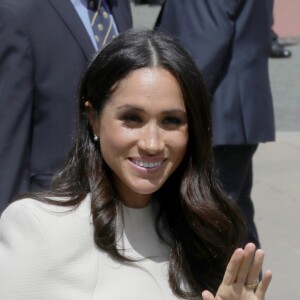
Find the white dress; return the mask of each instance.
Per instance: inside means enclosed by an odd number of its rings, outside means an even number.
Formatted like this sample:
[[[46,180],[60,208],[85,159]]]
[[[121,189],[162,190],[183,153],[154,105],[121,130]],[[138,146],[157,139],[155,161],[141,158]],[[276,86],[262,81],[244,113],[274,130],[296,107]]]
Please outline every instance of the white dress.
[[[124,230],[119,226],[118,241],[118,246],[124,250],[124,254],[132,258],[143,259],[132,264],[122,264],[114,260],[107,254],[96,247],[93,238],[93,228],[90,213],[90,199],[89,194],[78,208],[71,210],[65,208],[44,204],[31,199],[20,200],[10,205],[3,213],[0,220],[0,300],[131,300],[164,300],[179,299],[172,292],[169,286],[167,273],[169,250],[159,239],[155,231],[154,219],[155,209],[153,204],[141,209],[128,208],[123,206],[124,216]]]

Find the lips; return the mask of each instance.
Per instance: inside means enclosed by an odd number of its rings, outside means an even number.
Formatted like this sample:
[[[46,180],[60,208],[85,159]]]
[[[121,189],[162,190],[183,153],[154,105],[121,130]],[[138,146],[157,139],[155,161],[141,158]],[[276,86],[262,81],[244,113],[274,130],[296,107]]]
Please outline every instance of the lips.
[[[136,160],[131,160],[133,164],[138,165],[136,166],[142,167],[148,169],[156,168],[162,165],[163,161],[162,160],[158,161],[154,161],[148,162],[150,161]]]

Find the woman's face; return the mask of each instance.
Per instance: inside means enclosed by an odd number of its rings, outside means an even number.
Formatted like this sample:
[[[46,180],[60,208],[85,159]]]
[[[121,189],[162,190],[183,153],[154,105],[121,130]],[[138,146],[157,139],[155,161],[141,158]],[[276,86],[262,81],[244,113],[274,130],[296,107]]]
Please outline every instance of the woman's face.
[[[101,151],[105,161],[112,171],[115,185],[124,204],[130,207],[145,207],[150,200],[152,194],[160,188],[179,165],[184,157],[188,141],[188,129],[186,112],[180,88],[175,78],[169,71],[159,68],[143,68],[132,72],[118,83],[117,87],[104,107],[99,119],[90,116],[91,121],[94,132],[99,138]]]

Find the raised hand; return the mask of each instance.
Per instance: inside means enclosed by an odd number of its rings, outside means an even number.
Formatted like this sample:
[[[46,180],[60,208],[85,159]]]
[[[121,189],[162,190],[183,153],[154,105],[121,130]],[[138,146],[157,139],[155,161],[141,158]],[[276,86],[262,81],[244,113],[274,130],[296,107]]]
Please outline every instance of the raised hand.
[[[244,249],[240,248],[234,252],[228,264],[221,284],[215,296],[207,290],[202,293],[203,300],[263,300],[273,274],[269,271],[265,272],[261,281],[258,281],[259,274],[264,260],[264,252],[260,249],[256,250],[255,245],[249,242]]]

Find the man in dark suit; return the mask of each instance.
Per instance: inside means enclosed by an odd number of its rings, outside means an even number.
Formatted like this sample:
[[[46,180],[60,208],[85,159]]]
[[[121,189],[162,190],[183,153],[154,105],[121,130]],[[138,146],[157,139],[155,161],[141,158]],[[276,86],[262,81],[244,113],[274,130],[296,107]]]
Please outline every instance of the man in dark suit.
[[[212,96],[212,120],[213,138],[215,159],[224,189],[228,194],[238,205],[245,216],[249,227],[249,240],[254,242],[259,248],[259,242],[256,227],[254,221],[254,207],[251,199],[252,177],[252,159],[259,143],[274,140],[275,136],[273,107],[269,81],[268,67],[271,15],[269,0],[212,0],[208,1],[202,0],[185,1],[179,0],[166,0],[156,25],[159,29],[177,36],[192,54],[204,76],[208,88]]]
[[[63,163],[65,157],[70,149],[75,126],[76,112],[76,99],[77,89],[81,75],[86,66],[89,59],[95,52],[95,43],[93,34],[88,29],[88,8],[84,6],[84,2],[77,0],[1,0],[0,5],[0,176],[0,213],[14,196],[22,192],[40,190],[48,187],[52,176]],[[132,27],[132,20],[129,0],[102,0],[108,12],[104,17],[110,17],[116,32],[122,32]]]

